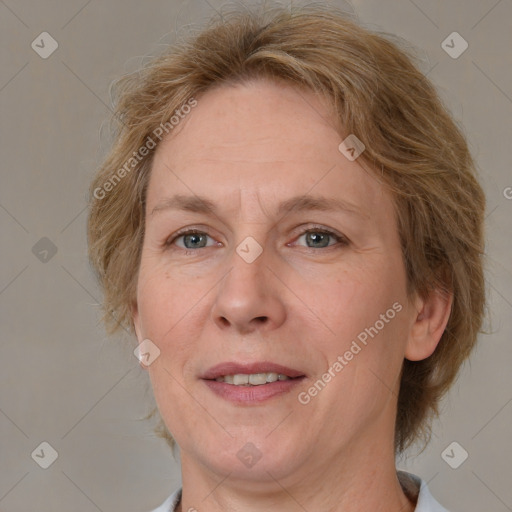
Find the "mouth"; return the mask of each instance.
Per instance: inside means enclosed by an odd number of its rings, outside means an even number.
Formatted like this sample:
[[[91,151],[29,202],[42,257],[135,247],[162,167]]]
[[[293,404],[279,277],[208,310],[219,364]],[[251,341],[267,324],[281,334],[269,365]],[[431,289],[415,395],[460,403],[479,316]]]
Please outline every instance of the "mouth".
[[[226,362],[212,367],[201,376],[208,388],[220,397],[237,404],[245,404],[258,403],[288,392],[307,376],[304,373],[295,369],[269,362],[253,363],[242,363]]]
[[[238,374],[219,376],[215,378],[215,382],[225,382],[225,383],[237,386],[258,386],[278,381],[290,380],[292,378],[281,373],[269,372],[267,373]]]

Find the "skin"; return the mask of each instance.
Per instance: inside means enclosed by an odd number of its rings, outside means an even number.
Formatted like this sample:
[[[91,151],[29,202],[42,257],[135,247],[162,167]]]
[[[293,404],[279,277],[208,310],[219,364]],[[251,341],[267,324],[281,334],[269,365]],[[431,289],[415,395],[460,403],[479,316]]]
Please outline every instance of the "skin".
[[[260,79],[243,85],[218,87],[198,98],[198,105],[157,149],[147,194],[146,226],[133,317],[139,343],[147,337],[160,348],[160,355],[148,368],[155,397],[165,423],[180,447],[183,488],[181,511],[314,511],[413,511],[416,505],[405,497],[396,476],[393,440],[400,369],[404,358],[418,360],[428,357],[435,349],[448,320],[451,298],[435,293],[427,300],[407,297],[405,275],[392,197],[357,161],[351,162],[337,149],[343,137],[335,130],[328,103],[316,94]],[[302,371],[306,376],[296,390],[255,405],[235,405],[216,395],[199,379],[203,371],[223,361],[271,361]],[[403,307],[306,406],[297,401],[297,392],[307,391],[350,346],[353,340],[397,302]],[[359,212],[306,210],[275,215],[278,203],[303,193],[343,199]],[[173,194],[205,196],[219,208],[215,215],[159,207]],[[248,264],[235,250],[246,237],[253,237],[264,250],[254,262]],[[250,441],[262,456],[251,468],[243,465],[236,453]],[[203,239],[174,238],[180,228],[194,228],[204,232]],[[326,229],[343,235],[349,243],[341,243],[333,236],[319,239]],[[310,228],[317,236],[304,234]]]

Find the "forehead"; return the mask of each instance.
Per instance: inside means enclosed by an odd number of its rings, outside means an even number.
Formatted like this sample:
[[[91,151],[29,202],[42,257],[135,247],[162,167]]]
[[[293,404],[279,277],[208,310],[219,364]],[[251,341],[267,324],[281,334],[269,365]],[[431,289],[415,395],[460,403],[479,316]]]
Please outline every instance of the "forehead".
[[[224,160],[248,160],[265,162],[269,156],[262,152],[262,148],[272,152],[273,162],[281,156],[288,159],[311,158],[318,158],[317,144],[328,134],[330,140],[335,146],[339,137],[332,127],[334,121],[328,101],[308,90],[300,90],[287,83],[276,83],[266,80],[256,80],[245,84],[221,86],[208,91],[198,99],[198,104],[182,123],[175,132],[158,147],[157,153],[180,147],[173,159],[176,164],[188,158],[220,158]]]
[[[351,162],[342,155],[338,148],[343,136],[336,130],[331,106],[326,99],[310,91],[295,88],[291,85],[260,80],[241,85],[216,87],[198,98],[198,104],[162,142],[156,151],[148,193],[148,207],[153,208],[163,197],[181,193],[207,196],[214,194],[216,199],[229,199],[235,190],[244,192],[243,197],[271,201],[312,191],[320,195],[337,196],[351,202],[364,202],[368,205],[389,201],[381,186],[356,161]]]

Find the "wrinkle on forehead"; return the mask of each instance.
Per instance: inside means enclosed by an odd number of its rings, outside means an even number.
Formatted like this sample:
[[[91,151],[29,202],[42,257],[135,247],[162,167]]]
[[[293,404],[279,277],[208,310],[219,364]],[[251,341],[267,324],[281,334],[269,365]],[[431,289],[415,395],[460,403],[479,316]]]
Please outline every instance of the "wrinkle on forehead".
[[[220,87],[206,92],[199,98],[197,106],[184,120],[180,131],[165,138],[157,150],[157,155],[163,151],[173,155],[174,164],[188,163],[190,158],[201,160],[219,159],[224,161],[257,162],[287,161],[309,159],[314,160],[318,158],[317,142],[324,141],[327,135],[336,149],[340,141],[340,136],[335,128],[331,110],[321,97],[311,91],[300,91],[291,85],[279,86],[271,82],[257,81],[242,85]],[[262,150],[274,152],[273,158],[269,159],[262,154]]]
[[[312,92],[297,91],[292,87],[281,88],[272,83],[251,83],[230,88],[222,87],[208,91],[198,100],[198,104],[186,119],[182,130],[162,142],[158,148],[153,163],[152,179],[158,181],[148,189],[148,207],[153,208],[155,202],[178,193],[193,194],[208,197],[222,208],[223,218],[249,223],[261,223],[270,218],[274,211],[274,205],[296,195],[309,193],[340,198],[352,203],[376,220],[392,220],[386,212],[387,194],[373,176],[356,161],[349,161],[339,152],[340,134],[325,120],[331,113],[328,105]]]

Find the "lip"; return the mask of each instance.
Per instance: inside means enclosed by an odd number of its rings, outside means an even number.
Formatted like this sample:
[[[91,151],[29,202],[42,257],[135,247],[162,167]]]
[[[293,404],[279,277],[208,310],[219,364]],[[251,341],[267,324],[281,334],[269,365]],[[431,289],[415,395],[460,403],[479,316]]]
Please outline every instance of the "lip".
[[[218,396],[238,406],[245,405],[256,405],[278,396],[288,393],[302,382],[305,377],[299,377],[288,380],[278,381],[255,386],[239,386],[213,380],[203,380],[206,386],[214,393]]]
[[[266,361],[264,362],[241,363],[233,362],[224,362],[216,365],[207,370],[201,377],[202,379],[209,380],[213,380],[220,376],[240,374],[274,373],[282,374],[292,378],[301,377],[305,376],[304,372],[281,365]]]
[[[272,398],[289,392],[299,384],[305,378],[305,374],[301,371],[271,362],[266,361],[262,362],[243,363],[231,362],[224,362],[216,365],[207,370],[201,377],[203,381],[210,390],[218,396],[237,405],[248,405],[261,403]],[[238,386],[214,380],[220,376],[240,374],[255,374],[257,373],[273,373],[282,374],[291,378],[289,380],[277,381],[255,386]]]

